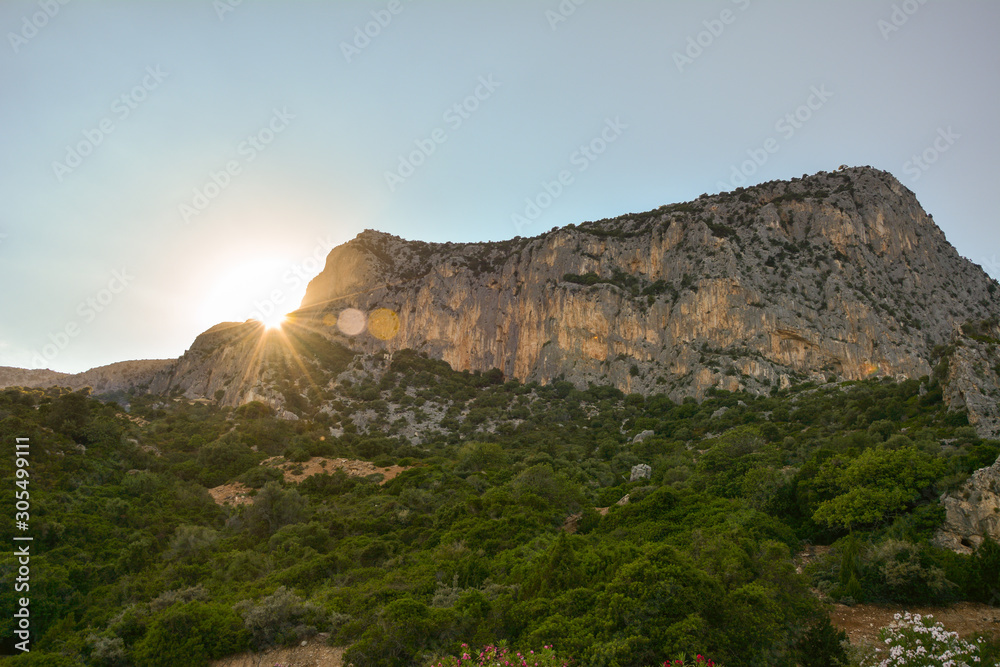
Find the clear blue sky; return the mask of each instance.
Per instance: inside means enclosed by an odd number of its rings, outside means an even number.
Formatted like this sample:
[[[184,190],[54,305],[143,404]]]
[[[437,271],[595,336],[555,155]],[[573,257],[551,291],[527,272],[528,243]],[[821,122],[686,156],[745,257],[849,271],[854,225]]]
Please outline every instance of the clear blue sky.
[[[892,172],[915,193],[961,253],[1000,278],[1000,244],[996,200],[1000,150],[1000,2],[877,0],[827,2],[562,0],[485,2],[469,1],[277,2],[220,0],[142,2],[5,0],[0,5],[0,343],[0,364],[74,371],[123,359],[178,357],[198,333],[216,322],[294,306],[328,248],[369,227],[428,242],[498,240],[685,200],[731,187],[734,170],[755,154],[762,165],[747,163],[748,184],[865,163]],[[541,195],[562,172],[566,183],[552,201]],[[934,164],[916,164],[911,158],[924,153]],[[548,205],[533,212],[525,199]]]

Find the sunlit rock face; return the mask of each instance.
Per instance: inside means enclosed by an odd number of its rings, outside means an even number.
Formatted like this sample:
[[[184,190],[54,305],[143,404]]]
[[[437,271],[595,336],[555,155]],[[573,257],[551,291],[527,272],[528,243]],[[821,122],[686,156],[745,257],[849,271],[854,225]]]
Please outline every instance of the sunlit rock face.
[[[459,370],[501,369],[507,377],[546,383],[563,377],[578,386],[608,382],[625,391],[699,397],[711,387],[765,391],[797,379],[860,379],[873,376],[918,377],[931,374],[935,346],[952,343],[964,322],[1000,317],[998,286],[979,267],[960,257],[910,191],[888,173],[869,168],[852,168],[710,196],[644,213],[561,228],[535,237],[479,244],[429,244],[368,230],[330,253],[324,271],[309,284],[303,311],[332,337],[345,338],[357,350],[414,348],[444,360]],[[382,309],[398,317],[397,331],[389,337],[365,331],[347,337],[336,324],[345,309],[369,314]],[[996,373],[988,363],[982,370],[994,379],[967,383],[962,400],[977,412],[989,401]]]
[[[198,337],[183,357],[172,361],[128,362],[69,377],[47,371],[0,370],[0,384],[92,386],[96,392],[140,390],[236,405],[259,399],[283,411],[307,395],[316,401],[347,362],[339,342],[360,353],[416,349],[464,371],[500,369],[506,377],[543,383],[564,379],[578,386],[609,383],[626,392],[700,398],[711,388],[765,392],[804,379],[918,378],[932,374],[945,382],[945,399],[955,408],[968,408],[970,422],[983,436],[1000,437],[1000,287],[977,266],[959,256],[913,195],[890,174],[869,168],[852,168],[744,189],[614,219],[572,225],[535,236],[493,243],[431,244],[368,231],[330,252],[324,271],[311,282],[300,311],[280,330],[268,332],[257,322],[221,324]]]

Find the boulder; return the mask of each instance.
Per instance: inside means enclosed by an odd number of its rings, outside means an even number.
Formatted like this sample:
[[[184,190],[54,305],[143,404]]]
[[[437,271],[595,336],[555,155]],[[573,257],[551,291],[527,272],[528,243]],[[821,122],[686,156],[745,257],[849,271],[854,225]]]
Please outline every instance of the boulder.
[[[642,479],[650,479],[652,470],[651,466],[644,464],[638,464],[632,467],[629,481],[632,482]]]

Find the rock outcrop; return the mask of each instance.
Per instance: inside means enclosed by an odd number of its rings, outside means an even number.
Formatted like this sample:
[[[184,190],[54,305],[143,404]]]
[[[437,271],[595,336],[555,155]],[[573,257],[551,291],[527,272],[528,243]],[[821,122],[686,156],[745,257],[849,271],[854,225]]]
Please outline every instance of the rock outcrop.
[[[995,322],[966,323],[954,336],[954,344],[946,350],[943,362],[947,367],[945,399],[953,409],[967,409],[971,426],[975,427],[981,437],[1000,438],[1000,332]]]
[[[612,384],[627,392],[664,392],[674,398],[699,397],[712,388],[763,392],[802,379],[860,379],[873,376],[918,377],[931,374],[940,347],[951,345],[965,322],[1000,318],[1000,297],[995,281],[957,253],[911,193],[890,174],[869,168],[853,168],[752,187],[614,219],[573,225],[531,238],[479,244],[429,244],[368,230],[330,253],[324,271],[311,282],[299,314],[318,330],[361,351],[418,349],[465,371],[499,369],[508,377],[545,383],[563,378],[583,388],[590,382]],[[988,434],[996,422],[991,387],[999,385],[996,368],[966,356],[972,347],[954,355],[951,399],[970,410],[970,419]],[[349,308],[380,318],[380,329],[354,335],[358,330],[339,326]],[[983,378],[968,379],[973,367],[980,367]]]
[[[986,536],[1000,543],[1000,459],[991,466],[977,470],[956,493],[944,495],[941,500],[946,512],[945,522],[934,539],[938,545],[962,553],[972,553],[982,542]]]
[[[648,464],[637,464],[631,468],[629,482],[634,482],[643,479],[651,479],[652,469]]]

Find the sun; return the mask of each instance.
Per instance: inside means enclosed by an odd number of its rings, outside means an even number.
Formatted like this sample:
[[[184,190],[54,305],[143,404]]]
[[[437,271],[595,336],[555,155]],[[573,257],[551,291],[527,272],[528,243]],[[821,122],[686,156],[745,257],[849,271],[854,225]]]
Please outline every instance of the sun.
[[[283,325],[287,320],[287,315],[283,313],[277,313],[259,320],[264,326],[266,330],[276,330],[281,329]]]
[[[285,322],[287,313],[298,308],[304,289],[288,279],[290,262],[274,257],[259,257],[240,261],[219,270],[207,280],[198,315],[201,324],[207,328],[221,322],[243,322],[249,320],[259,321],[269,330],[280,329]]]

